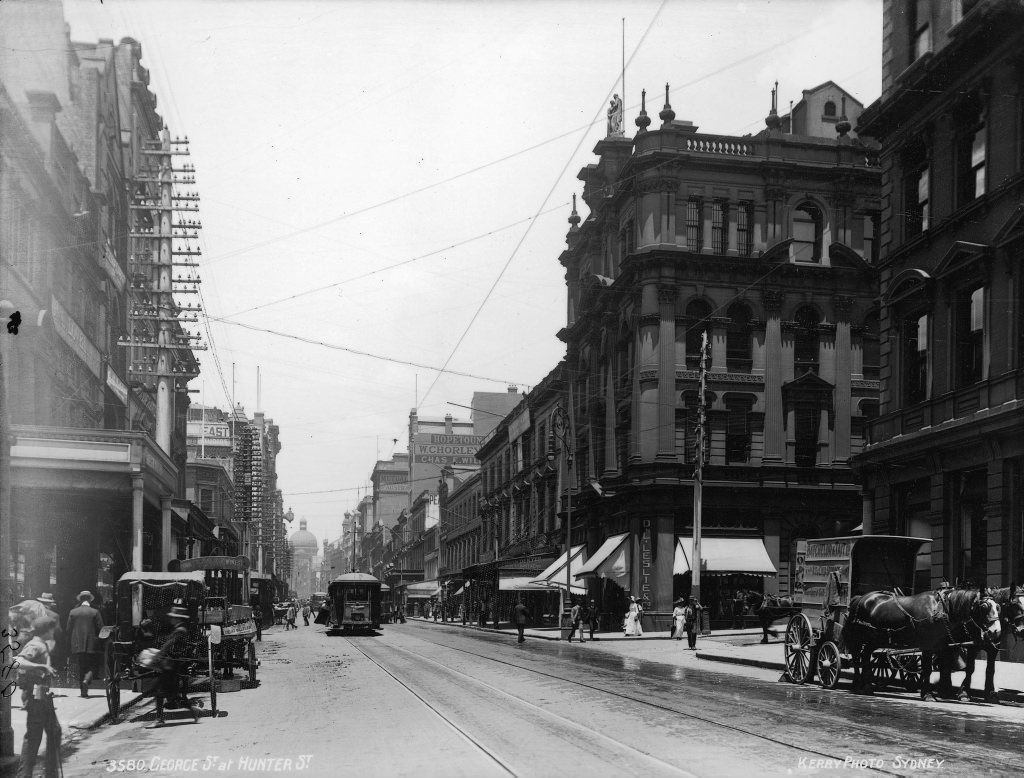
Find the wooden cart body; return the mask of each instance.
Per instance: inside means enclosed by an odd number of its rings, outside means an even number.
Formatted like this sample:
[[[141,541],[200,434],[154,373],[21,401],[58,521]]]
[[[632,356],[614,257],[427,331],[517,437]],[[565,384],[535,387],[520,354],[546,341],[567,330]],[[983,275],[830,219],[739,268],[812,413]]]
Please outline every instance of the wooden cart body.
[[[784,646],[787,678],[796,683],[805,683],[817,676],[824,687],[835,688],[844,662],[851,661],[842,640],[842,632],[852,598],[875,591],[891,591],[903,595],[913,594],[917,558],[922,546],[932,541],[925,538],[884,535],[866,535],[807,540],[803,556],[797,558],[792,597],[800,611],[791,617],[787,628]],[[891,651],[880,649],[872,659],[876,682],[900,677],[909,688],[920,681],[920,663],[917,651]]]

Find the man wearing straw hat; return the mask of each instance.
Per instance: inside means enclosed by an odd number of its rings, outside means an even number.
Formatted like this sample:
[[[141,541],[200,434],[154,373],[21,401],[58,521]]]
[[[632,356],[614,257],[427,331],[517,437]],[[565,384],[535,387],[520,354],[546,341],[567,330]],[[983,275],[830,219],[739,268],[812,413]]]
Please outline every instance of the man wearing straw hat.
[[[69,653],[75,658],[78,669],[79,684],[81,697],[89,697],[88,690],[96,672],[99,655],[99,634],[104,625],[101,612],[92,606],[93,596],[90,591],[82,591],[77,596],[78,605],[69,612],[66,630],[69,636]]]

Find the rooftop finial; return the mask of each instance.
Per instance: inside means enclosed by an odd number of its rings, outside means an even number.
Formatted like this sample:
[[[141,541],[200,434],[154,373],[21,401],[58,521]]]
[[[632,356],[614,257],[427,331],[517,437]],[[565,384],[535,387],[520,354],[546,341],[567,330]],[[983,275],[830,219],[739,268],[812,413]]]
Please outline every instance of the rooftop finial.
[[[777,110],[777,96],[778,82],[776,81],[771,93],[771,107],[769,115],[765,118],[765,123],[769,130],[777,130],[781,125],[781,120],[778,115]]]
[[[647,127],[651,124],[651,120],[646,111],[646,90],[642,90],[642,105],[640,114],[635,121],[638,128],[638,132],[642,133],[647,131]]]
[[[663,109],[659,114],[659,116],[662,120],[663,124],[669,124],[675,119],[675,113],[670,106],[669,97],[670,90],[668,82],[666,83],[665,90],[665,105]]]
[[[846,106],[846,98],[844,94],[841,99],[841,115],[839,120],[836,125],[836,130],[840,138],[845,138],[851,129],[852,125],[847,118],[845,110]]]
[[[573,197],[573,205],[571,214],[568,220],[570,227],[570,232],[574,232],[578,231],[581,220],[580,216],[578,215],[576,203],[576,195],[574,192]]]

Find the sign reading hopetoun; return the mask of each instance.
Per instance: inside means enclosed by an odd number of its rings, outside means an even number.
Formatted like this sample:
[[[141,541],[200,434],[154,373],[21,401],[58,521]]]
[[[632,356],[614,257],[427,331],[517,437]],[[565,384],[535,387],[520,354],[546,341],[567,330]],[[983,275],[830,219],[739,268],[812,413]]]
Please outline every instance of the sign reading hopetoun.
[[[414,436],[412,447],[413,464],[428,464],[440,466],[477,466],[479,463],[475,456],[485,436],[450,434],[419,433]]]

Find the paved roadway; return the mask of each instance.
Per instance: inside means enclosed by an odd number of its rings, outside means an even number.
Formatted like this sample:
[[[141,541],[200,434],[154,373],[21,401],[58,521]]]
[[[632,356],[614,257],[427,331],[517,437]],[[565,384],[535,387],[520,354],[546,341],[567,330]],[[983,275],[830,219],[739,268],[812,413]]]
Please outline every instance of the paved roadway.
[[[124,724],[102,727],[80,742],[63,767],[66,777],[133,772],[174,777],[189,772],[249,775],[290,772],[313,776],[563,776],[810,775],[849,771],[851,760],[867,773],[913,775],[939,771],[945,775],[1024,774],[1024,758],[1019,749],[1021,709],[978,705],[923,705],[904,695],[866,697],[777,682],[778,672],[701,663],[675,641],[604,641],[585,644],[532,640],[520,645],[507,635],[411,621],[385,627],[379,636],[329,636],[319,627],[264,633],[260,688],[219,695],[220,716],[193,724],[189,715],[177,713],[168,727],[152,729],[152,704],[133,708]]]

